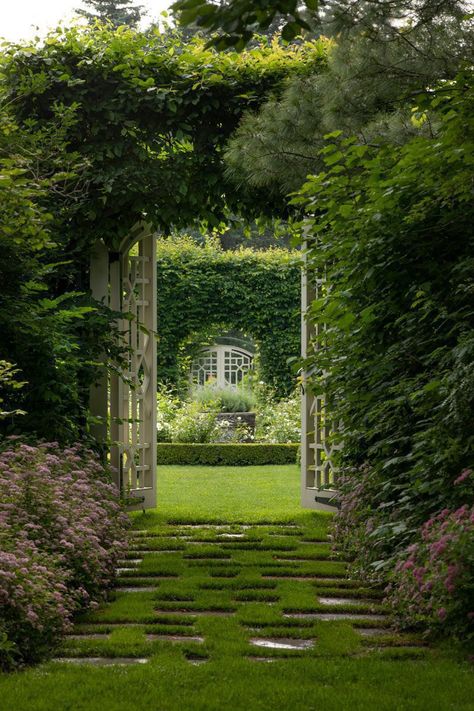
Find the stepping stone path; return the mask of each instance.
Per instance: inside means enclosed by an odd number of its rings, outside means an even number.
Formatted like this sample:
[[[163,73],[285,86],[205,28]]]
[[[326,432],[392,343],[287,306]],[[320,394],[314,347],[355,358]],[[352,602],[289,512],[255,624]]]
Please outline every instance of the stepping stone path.
[[[381,591],[368,588],[366,583],[348,578],[344,561],[332,556],[329,538],[321,541],[310,525],[220,524],[168,524],[151,531],[132,532],[129,552],[117,564],[117,582],[108,602],[81,619],[66,640],[56,661],[95,666],[122,666],[144,664],[154,656],[172,648],[187,663],[198,666],[219,658],[220,645],[232,643],[232,653],[253,662],[269,662],[304,656],[327,655],[328,624],[345,625],[347,645],[344,653],[356,656],[403,647],[415,647],[422,642],[409,636],[397,635],[390,627],[389,617],[381,602]]]

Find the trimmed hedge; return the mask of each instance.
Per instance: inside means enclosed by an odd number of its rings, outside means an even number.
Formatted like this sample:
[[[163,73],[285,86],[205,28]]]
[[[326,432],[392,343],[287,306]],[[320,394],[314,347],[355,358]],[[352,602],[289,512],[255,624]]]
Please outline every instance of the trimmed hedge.
[[[299,444],[269,444],[265,443],[245,444],[240,443],[234,444],[223,444],[219,443],[205,444],[171,443],[158,443],[157,448],[157,460],[159,465],[205,465],[214,466],[221,465],[234,466],[295,464],[297,460]]]

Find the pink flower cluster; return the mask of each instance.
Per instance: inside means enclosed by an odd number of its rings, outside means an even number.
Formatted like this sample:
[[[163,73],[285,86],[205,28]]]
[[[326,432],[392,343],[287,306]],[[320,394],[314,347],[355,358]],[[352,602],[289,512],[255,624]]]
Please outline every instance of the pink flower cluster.
[[[355,561],[351,567],[351,572],[355,575],[362,575],[367,576],[371,569],[369,559],[374,549],[374,543],[370,536],[377,525],[377,512],[372,508],[374,490],[377,484],[369,467],[365,466],[356,471],[339,476],[338,481],[340,507],[333,520],[332,532],[333,538],[333,550],[335,554],[343,554],[351,560]],[[372,572],[370,577],[375,577]]]
[[[122,556],[126,543],[128,520],[119,503],[117,490],[108,480],[104,469],[92,451],[83,449],[78,445],[63,450],[55,443],[46,443],[35,447],[25,444],[18,444],[0,454],[0,631],[16,644],[18,657],[23,662],[33,662],[45,656],[54,644],[69,627],[74,613],[97,603],[113,581],[118,558]]]
[[[447,633],[462,636],[474,635],[474,600],[471,595],[474,588],[474,506],[465,505],[455,510],[445,509],[425,522],[420,531],[417,542],[408,547],[397,563],[386,591],[386,599],[402,627],[422,627],[433,630],[442,628]]]

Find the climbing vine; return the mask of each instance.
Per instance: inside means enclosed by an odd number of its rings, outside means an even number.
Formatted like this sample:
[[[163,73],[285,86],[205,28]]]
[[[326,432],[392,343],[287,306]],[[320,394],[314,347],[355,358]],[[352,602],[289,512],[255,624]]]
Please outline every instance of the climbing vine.
[[[104,239],[112,246],[118,244],[136,222],[145,219],[166,232],[171,226],[188,226],[201,219],[213,225],[225,218],[229,208],[235,214],[250,213],[261,214],[261,196],[254,190],[227,188],[221,151],[245,111],[258,107],[269,94],[280,93],[289,77],[314,71],[325,62],[326,42],[321,40],[285,49],[276,43],[239,54],[232,52],[219,54],[198,40],[185,44],[176,34],[142,33],[123,27],[115,31],[106,26],[93,29],[75,28],[49,35],[43,45],[15,46],[5,52],[1,69],[1,88],[6,100],[14,106],[17,120],[23,130],[39,130],[60,107],[75,113],[67,136],[70,146],[89,162],[87,199],[68,228],[77,245]]]

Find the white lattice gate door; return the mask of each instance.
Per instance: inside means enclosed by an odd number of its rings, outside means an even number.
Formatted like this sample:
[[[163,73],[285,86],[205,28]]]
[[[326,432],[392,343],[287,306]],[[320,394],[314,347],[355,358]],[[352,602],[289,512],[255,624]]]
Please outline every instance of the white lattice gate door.
[[[119,329],[122,344],[127,349],[126,366],[120,376],[112,376],[110,386],[110,433],[112,442],[111,462],[119,474],[119,481],[122,492],[132,500],[131,508],[144,509],[156,507],[156,390],[157,386],[156,319],[156,235],[146,229],[140,228],[123,245],[115,260],[110,262],[110,280],[111,308],[128,315],[120,320]]]
[[[325,399],[323,394],[312,394],[308,384],[309,376],[308,372],[302,372],[302,410],[301,457],[301,505],[307,509],[334,511],[337,507],[336,468],[333,461],[334,454],[338,447],[331,442],[332,426],[325,408]],[[324,282],[317,275],[306,269],[306,259],[302,272],[302,356],[304,360],[313,352],[317,353],[319,332],[325,326],[313,324],[307,316],[308,308],[313,300],[317,298]]]

